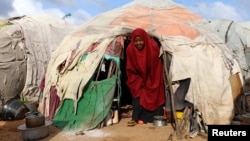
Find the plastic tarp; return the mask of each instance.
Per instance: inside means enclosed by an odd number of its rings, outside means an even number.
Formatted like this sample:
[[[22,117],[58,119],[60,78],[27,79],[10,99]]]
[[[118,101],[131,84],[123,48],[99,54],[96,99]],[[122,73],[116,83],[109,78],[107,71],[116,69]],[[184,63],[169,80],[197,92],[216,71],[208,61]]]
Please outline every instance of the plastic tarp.
[[[122,40],[117,39],[121,36],[125,38],[134,29],[138,27],[144,28],[149,34],[158,38],[162,46],[162,51],[165,51],[172,55],[172,61],[170,67],[170,75],[173,81],[182,80],[186,78],[191,78],[190,87],[186,96],[186,100],[192,102],[197,109],[202,113],[206,124],[230,124],[234,113],[232,93],[230,86],[229,79],[232,74],[241,71],[234,67],[236,64],[232,52],[227,46],[223,40],[204,24],[208,22],[198,15],[193,13],[184,6],[176,3],[170,0],[156,0],[152,1],[144,0],[135,0],[122,6],[98,15],[83,24],[74,32],[66,36],[58,48],[54,53],[48,65],[43,100],[46,99],[48,103],[50,94],[49,89],[54,86],[59,90],[57,94],[62,102],[65,99],[73,99],[76,108],[79,100],[83,94],[82,92],[93,74],[97,68],[102,56],[106,53],[108,47],[116,48],[119,42],[123,44]],[[45,114],[47,117],[49,114],[49,103],[40,107],[46,109]],[[81,56],[89,54],[84,62],[80,61]],[[57,70],[63,64],[63,70]],[[69,81],[74,83],[66,82]]]

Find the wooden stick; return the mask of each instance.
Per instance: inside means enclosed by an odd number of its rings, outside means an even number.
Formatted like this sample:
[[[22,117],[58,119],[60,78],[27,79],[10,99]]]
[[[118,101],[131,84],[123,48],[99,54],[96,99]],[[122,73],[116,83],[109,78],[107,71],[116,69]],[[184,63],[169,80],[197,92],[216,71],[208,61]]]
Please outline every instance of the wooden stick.
[[[170,75],[169,76],[168,67],[168,63],[167,54],[164,50],[163,54],[164,70],[165,74],[164,72],[166,79],[164,80],[167,80],[170,92],[171,97],[171,101],[172,111],[175,122],[175,129],[177,137],[177,138],[181,137],[180,132],[180,128],[177,120],[175,107],[174,98],[174,94],[172,86],[172,82],[171,78],[172,79]]]
[[[96,77],[96,81],[95,79],[96,82],[98,78],[101,70],[102,64],[104,60],[104,59],[103,57],[100,63]]]

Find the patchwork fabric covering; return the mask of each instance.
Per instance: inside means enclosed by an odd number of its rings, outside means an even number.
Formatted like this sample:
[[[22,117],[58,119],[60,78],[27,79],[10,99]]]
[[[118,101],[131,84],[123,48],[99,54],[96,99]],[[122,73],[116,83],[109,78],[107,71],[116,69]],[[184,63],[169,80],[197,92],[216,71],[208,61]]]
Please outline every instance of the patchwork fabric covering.
[[[61,102],[57,108],[63,107],[66,99],[71,99],[74,103],[74,107],[75,114],[80,114],[78,109],[81,100],[85,94],[85,89],[88,89],[87,85],[99,67],[104,56],[107,55],[119,57],[123,60],[124,43],[133,29],[140,27],[145,29],[151,36],[157,37],[161,45],[161,53],[166,52],[172,57],[168,75],[171,77],[171,81],[175,82],[190,78],[190,86],[186,95],[185,100],[193,103],[195,108],[199,110],[202,114],[206,124],[230,124],[234,113],[233,104],[232,92],[229,80],[230,76],[241,71],[236,66],[238,64],[233,55],[232,51],[219,36],[217,36],[211,28],[207,25],[207,21],[198,15],[193,13],[184,6],[176,3],[170,0],[156,0],[152,1],[144,0],[135,0],[127,4],[101,14],[84,23],[72,33],[65,37],[57,49],[53,53],[49,62],[45,79],[45,85],[43,95],[42,104],[39,105],[46,117],[50,117],[52,113],[49,112],[51,100],[50,99],[50,89],[54,86],[57,90],[57,94]],[[83,125],[80,129],[87,129]],[[85,60],[80,59],[84,56],[86,56]],[[84,107],[90,109],[94,107]]]
[[[59,44],[65,35],[71,32],[76,26],[70,24],[65,21],[56,18],[46,14],[39,15],[35,15],[16,17],[0,21],[0,53],[1,51],[0,60],[0,75],[2,79],[0,85],[1,95],[5,101],[18,96],[24,96],[25,100],[37,101],[39,93],[39,85],[42,77],[46,70],[51,54],[56,48]]]

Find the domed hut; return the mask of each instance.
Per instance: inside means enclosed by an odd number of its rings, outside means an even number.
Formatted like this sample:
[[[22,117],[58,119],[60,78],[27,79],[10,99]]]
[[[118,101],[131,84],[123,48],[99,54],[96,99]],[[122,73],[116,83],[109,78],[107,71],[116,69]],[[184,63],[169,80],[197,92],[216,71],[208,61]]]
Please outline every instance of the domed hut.
[[[118,106],[123,102],[121,97],[125,95],[122,77],[125,73],[122,65],[125,60],[125,51],[129,35],[134,29],[139,27],[145,29],[151,36],[157,40],[161,47],[162,52],[158,55],[163,58],[165,72],[163,76],[166,82],[166,110],[169,112],[185,108],[185,102],[193,104],[194,109],[196,109],[201,113],[205,124],[230,124],[234,115],[234,109],[231,86],[229,78],[241,69],[236,68],[237,62],[233,57],[232,52],[222,40],[211,30],[204,24],[208,21],[189,10],[184,6],[169,0],[156,0],[152,1],[144,0],[135,0],[122,6],[100,14],[96,16],[84,23],[74,32],[65,37],[61,44],[53,53],[48,65],[46,73],[42,100],[38,107],[45,115],[47,119],[51,119],[54,125],[66,130],[73,130],[78,129],[87,130],[95,128],[104,120],[112,108],[115,100]],[[178,91],[179,86],[183,86],[185,83],[184,90]]]

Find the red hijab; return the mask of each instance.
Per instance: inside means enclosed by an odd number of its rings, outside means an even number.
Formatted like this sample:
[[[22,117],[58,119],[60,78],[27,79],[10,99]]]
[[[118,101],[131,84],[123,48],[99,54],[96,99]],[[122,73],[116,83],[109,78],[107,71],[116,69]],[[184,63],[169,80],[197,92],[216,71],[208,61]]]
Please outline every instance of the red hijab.
[[[156,41],[152,39],[144,29],[138,28],[132,32],[131,37],[131,41],[127,48],[126,52],[127,58],[126,69],[127,77],[127,81],[126,83],[130,90],[132,97],[136,98],[140,98],[140,103],[145,109],[150,110],[155,110],[159,106],[165,103],[164,85],[163,76],[163,67],[161,58],[159,57],[160,49]],[[144,47],[141,51],[137,49],[134,44],[134,40],[136,36],[140,36],[144,41]]]

